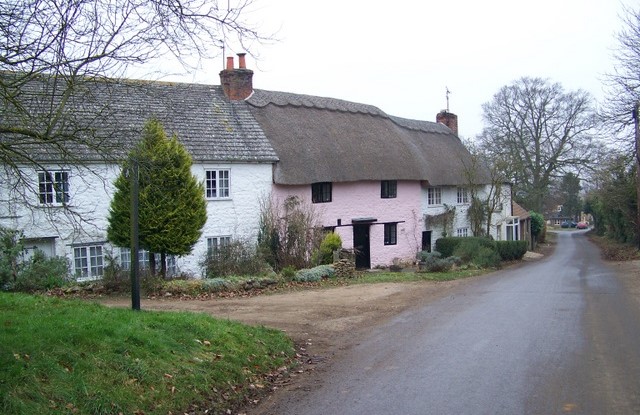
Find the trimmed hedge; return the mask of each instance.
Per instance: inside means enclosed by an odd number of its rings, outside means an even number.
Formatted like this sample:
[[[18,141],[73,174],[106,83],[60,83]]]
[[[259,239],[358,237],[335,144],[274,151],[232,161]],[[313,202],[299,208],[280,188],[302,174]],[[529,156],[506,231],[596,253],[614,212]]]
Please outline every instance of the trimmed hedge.
[[[528,249],[528,245],[527,241],[518,240],[520,241],[496,241],[495,243],[496,249],[500,256],[502,260],[506,261],[515,260],[519,260],[523,258]]]
[[[457,247],[464,241],[467,243],[476,243],[480,246],[495,249],[495,242],[491,239],[484,237],[445,237],[436,239],[435,250],[441,253],[443,258],[445,258],[453,255]]]

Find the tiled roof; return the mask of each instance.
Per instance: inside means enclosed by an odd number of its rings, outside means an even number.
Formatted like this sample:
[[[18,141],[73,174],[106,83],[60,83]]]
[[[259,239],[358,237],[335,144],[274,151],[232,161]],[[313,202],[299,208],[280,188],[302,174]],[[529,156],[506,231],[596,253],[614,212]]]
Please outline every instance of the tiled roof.
[[[138,140],[145,121],[155,116],[163,125],[168,135],[177,134],[179,140],[191,154],[195,162],[275,162],[277,157],[272,147],[244,102],[231,102],[225,98],[220,86],[166,82],[105,80],[84,82],[74,91],[63,118],[63,127],[71,133],[89,140],[89,147],[79,146],[75,151],[80,154],[82,159],[90,161],[103,159],[104,155],[94,149],[109,150],[114,159],[121,157]],[[39,114],[46,120],[48,106],[41,91],[52,86],[44,80],[30,82],[19,97],[21,103],[26,106],[31,114]],[[58,162],[61,156],[53,147],[36,142],[28,143],[32,156],[41,162]],[[38,130],[38,116],[25,121],[24,117],[12,117],[13,113],[2,108],[0,123],[23,123]],[[14,140],[9,136],[3,136],[1,140]]]

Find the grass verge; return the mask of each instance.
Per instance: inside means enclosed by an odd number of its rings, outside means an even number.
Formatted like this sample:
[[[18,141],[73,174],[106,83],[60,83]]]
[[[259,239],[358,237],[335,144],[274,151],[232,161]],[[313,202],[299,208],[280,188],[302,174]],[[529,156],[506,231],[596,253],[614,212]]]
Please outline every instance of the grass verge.
[[[251,327],[225,320],[217,320],[202,314],[167,312],[135,312],[123,309],[113,309],[85,302],[19,294],[0,293],[0,413],[7,414],[180,414],[189,412],[218,414],[245,402],[252,391],[261,389],[266,379],[291,362],[295,353],[292,342],[280,331],[258,327]]]

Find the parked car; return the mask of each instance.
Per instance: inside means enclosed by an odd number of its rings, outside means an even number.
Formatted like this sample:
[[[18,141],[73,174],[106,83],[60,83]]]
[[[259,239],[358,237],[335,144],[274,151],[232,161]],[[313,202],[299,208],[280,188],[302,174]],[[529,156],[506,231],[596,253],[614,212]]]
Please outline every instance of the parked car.
[[[572,221],[563,221],[561,224],[561,228],[576,228],[577,226],[576,222]]]
[[[586,229],[588,228],[588,224],[585,222],[578,222],[576,227],[578,228],[576,229]]]

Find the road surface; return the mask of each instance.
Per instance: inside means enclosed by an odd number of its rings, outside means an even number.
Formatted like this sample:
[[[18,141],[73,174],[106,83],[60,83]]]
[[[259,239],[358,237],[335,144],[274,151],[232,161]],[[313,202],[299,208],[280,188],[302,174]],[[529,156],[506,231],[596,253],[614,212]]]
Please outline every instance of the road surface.
[[[331,361],[320,382],[309,390],[299,390],[288,394],[264,413],[280,415],[379,414],[425,415],[432,414],[640,414],[640,313],[637,305],[622,288],[616,278],[615,270],[601,261],[597,248],[588,241],[583,232],[560,232],[556,252],[546,259],[492,274],[455,289],[447,297],[403,313],[389,322],[375,329],[358,344]]]

